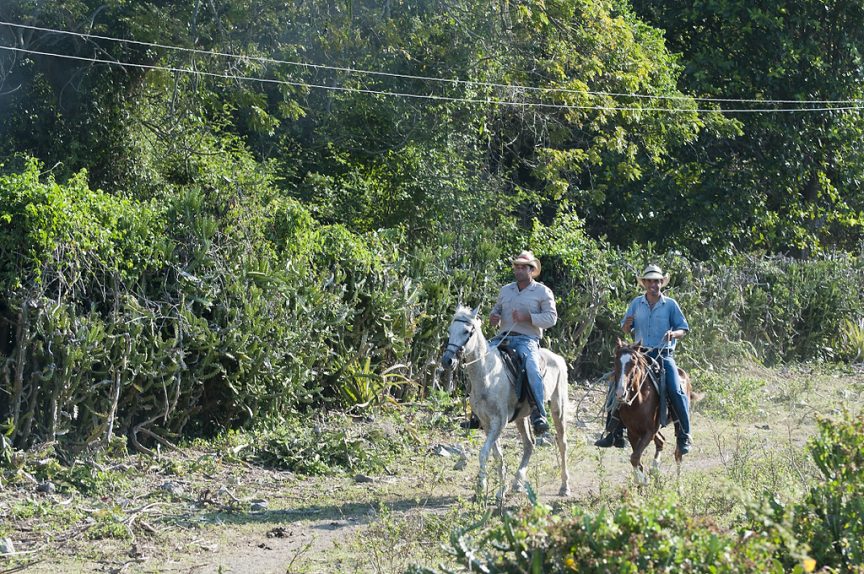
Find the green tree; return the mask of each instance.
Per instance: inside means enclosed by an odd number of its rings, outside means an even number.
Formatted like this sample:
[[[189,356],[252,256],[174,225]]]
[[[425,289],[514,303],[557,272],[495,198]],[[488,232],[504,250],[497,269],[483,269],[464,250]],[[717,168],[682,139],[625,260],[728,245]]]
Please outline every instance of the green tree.
[[[734,113],[734,131],[707,132],[697,145],[676,150],[677,166],[659,174],[652,186],[655,197],[681,197],[690,224],[681,228],[689,245],[712,244],[715,250],[731,244],[748,250],[754,247],[802,254],[835,247],[854,250],[862,236],[862,183],[864,179],[864,152],[859,143],[864,133],[864,117],[857,108],[850,111]],[[864,96],[864,69],[860,47],[864,44],[864,6],[854,1],[793,0],[780,2],[729,0],[682,3],[634,0],[635,11],[656,27],[665,30],[671,51],[682,53],[681,89],[703,98],[739,98],[789,101],[783,104],[722,102],[724,108],[753,109],[857,107]],[[806,101],[845,101],[845,104],[810,104]]]

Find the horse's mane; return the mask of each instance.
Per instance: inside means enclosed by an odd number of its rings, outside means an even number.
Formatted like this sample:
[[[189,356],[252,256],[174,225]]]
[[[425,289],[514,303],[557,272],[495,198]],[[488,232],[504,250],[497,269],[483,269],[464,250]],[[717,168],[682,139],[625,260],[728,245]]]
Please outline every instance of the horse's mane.
[[[459,317],[466,316],[471,317],[473,314],[473,310],[469,307],[459,304],[456,309],[454,316],[461,316]]]
[[[458,304],[454,315],[454,319],[457,319],[469,322],[473,322],[476,318],[474,314],[474,310],[469,307],[460,304]]]

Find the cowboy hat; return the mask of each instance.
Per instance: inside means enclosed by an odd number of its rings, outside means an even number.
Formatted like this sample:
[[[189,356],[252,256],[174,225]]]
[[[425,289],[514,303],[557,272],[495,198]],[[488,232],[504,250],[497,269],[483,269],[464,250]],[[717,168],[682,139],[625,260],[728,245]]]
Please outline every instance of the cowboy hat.
[[[650,264],[643,270],[642,275],[638,278],[638,282],[641,287],[646,288],[643,280],[650,279],[659,279],[661,288],[665,287],[669,281],[669,276],[664,274],[662,270],[658,265]]]
[[[532,272],[531,274],[532,278],[537,277],[540,273],[541,269],[541,265],[532,252],[528,250],[524,250],[516,256],[511,259],[511,265],[526,265],[532,267]]]

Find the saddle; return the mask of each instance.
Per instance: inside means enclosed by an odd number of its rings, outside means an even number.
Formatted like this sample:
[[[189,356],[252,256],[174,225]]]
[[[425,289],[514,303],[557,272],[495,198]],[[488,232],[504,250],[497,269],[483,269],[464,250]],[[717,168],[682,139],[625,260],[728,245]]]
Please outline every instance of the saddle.
[[[669,411],[672,410],[674,420],[675,417],[674,409],[669,409],[668,399],[666,395],[666,388],[665,381],[660,380],[664,375],[661,361],[655,360],[651,360],[648,369],[649,379],[657,392],[659,397],[658,416],[661,428],[667,426],[669,419]]]
[[[528,384],[527,371],[524,366],[523,362],[514,349],[509,346],[505,337],[498,345],[498,350],[505,366],[511,376],[511,381],[513,381],[514,389],[517,399],[516,411],[511,415],[510,422],[514,419],[522,404],[528,401],[534,402],[534,398],[531,392]],[[541,353],[538,357],[538,365],[542,376],[545,377],[546,367],[546,360]]]
[[[671,420],[674,426],[679,419],[677,412],[672,408],[667,395],[667,391],[665,381],[661,381],[661,376],[665,375],[661,366],[661,361],[655,360],[651,362],[648,371],[651,382],[660,397],[658,407],[659,411],[658,415],[661,427],[667,426]]]

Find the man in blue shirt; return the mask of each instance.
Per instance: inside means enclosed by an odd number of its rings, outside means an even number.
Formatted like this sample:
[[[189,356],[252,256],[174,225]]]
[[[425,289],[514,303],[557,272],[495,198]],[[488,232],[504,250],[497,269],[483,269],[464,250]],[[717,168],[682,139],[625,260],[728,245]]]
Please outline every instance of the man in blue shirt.
[[[678,417],[677,438],[677,446],[682,455],[687,454],[691,448],[689,405],[689,400],[683,387],[673,355],[677,340],[683,338],[689,332],[689,326],[677,302],[673,299],[662,294],[662,288],[668,284],[669,279],[668,275],[664,275],[660,267],[652,264],[647,266],[639,279],[640,286],[645,290],[645,294],[632,300],[621,323],[624,333],[633,333],[635,341],[650,349],[649,355],[658,360],[662,360],[665,373],[667,396]],[[623,437],[623,426],[613,413],[607,422],[606,430],[608,434],[597,441],[594,445],[605,448],[611,446],[621,447],[625,445]]]

